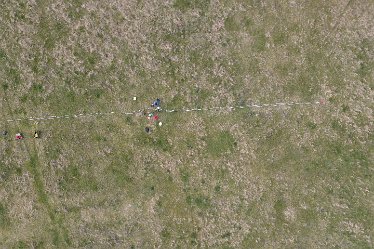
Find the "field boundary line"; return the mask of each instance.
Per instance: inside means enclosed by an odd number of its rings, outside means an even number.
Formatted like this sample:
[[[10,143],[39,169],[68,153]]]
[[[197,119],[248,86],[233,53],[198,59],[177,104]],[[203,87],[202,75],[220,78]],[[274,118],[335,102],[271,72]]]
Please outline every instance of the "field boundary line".
[[[325,101],[321,100],[322,101],[304,102],[277,102],[273,104],[267,103],[253,103],[245,105],[227,106],[220,106],[203,108],[199,107],[194,108],[170,109],[160,109],[144,108],[143,110],[118,112],[113,111],[105,112],[81,113],[76,114],[54,115],[49,115],[42,117],[32,117],[12,119],[7,119],[4,121],[8,122],[27,121],[25,120],[34,121],[47,121],[51,120],[76,118],[93,117],[105,115],[111,115],[115,114],[130,115],[142,114],[145,110],[147,112],[155,111],[167,113],[184,112],[204,112],[213,111],[228,110],[233,111],[237,109],[253,108],[260,109],[258,108],[267,109],[272,109],[280,107],[288,108],[292,106],[310,106],[323,105]]]

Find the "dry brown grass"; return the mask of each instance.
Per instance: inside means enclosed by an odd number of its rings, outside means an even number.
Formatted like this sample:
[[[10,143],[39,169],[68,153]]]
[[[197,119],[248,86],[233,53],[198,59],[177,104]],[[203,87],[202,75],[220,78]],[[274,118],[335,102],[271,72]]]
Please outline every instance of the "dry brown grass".
[[[374,6],[370,0],[356,1],[248,1],[238,0],[112,1],[60,0],[16,1],[3,2],[0,18],[1,129],[10,133],[0,141],[0,247],[9,248],[252,248],[373,248],[373,120],[374,38],[373,20]],[[325,99],[326,105],[301,106],[230,111],[160,114],[164,126],[155,128],[151,136],[144,133],[145,119],[141,117],[108,116],[44,121],[36,125],[32,121],[5,122],[9,118],[143,109],[155,97],[161,97],[165,108],[226,106],[249,103],[306,102]],[[20,130],[27,136],[24,141],[13,141],[13,135]],[[35,128],[42,131],[41,139],[32,141],[31,136]]]

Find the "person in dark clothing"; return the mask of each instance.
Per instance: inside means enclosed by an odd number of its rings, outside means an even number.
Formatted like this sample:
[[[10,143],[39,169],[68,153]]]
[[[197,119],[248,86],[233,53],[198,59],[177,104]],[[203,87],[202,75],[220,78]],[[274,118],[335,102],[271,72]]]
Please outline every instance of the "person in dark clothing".
[[[155,99],[157,100],[153,102],[151,106],[152,107],[159,107],[161,103],[161,100],[159,99]]]

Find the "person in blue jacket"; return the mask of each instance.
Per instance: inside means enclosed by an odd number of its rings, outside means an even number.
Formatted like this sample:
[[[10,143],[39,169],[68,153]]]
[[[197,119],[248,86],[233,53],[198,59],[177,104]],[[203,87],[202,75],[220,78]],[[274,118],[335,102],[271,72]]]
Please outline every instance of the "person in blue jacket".
[[[154,107],[160,107],[161,101],[159,98],[157,99],[155,99],[157,100],[153,102],[151,106]]]

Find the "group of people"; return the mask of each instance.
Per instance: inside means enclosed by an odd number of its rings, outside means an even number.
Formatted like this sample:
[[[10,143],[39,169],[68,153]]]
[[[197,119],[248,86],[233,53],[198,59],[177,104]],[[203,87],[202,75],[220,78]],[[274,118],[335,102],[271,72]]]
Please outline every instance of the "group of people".
[[[24,135],[21,133],[16,133],[15,138],[16,140],[20,140],[24,139]],[[35,131],[34,134],[33,138],[34,136],[34,138],[38,138],[40,137],[40,133],[39,131]],[[3,131],[2,134],[2,136],[6,137],[8,134],[8,132],[7,131]]]
[[[145,131],[146,133],[150,133],[152,130],[151,126],[158,122],[158,126],[162,126],[162,122],[159,121],[159,117],[158,112],[162,111],[161,110],[161,101],[158,97],[156,100],[152,102],[151,107],[156,109],[150,112],[144,111],[144,115],[146,116],[149,121],[149,125],[145,127]],[[25,138],[23,134],[21,133],[16,133],[15,138],[17,140],[21,140]],[[40,136],[40,132],[35,130],[33,138],[39,138]],[[2,136],[4,136],[4,137],[8,135],[8,132],[6,131],[2,131]]]
[[[149,125],[153,125],[153,124],[158,122],[158,125],[161,126],[162,126],[162,122],[159,122],[159,119],[158,112],[162,111],[161,110],[161,101],[158,97],[156,100],[152,102],[151,107],[156,109],[153,109],[155,110],[148,113],[145,110],[144,114],[150,122],[149,121]],[[151,127],[148,126],[144,128],[146,133],[150,133],[152,131]]]

